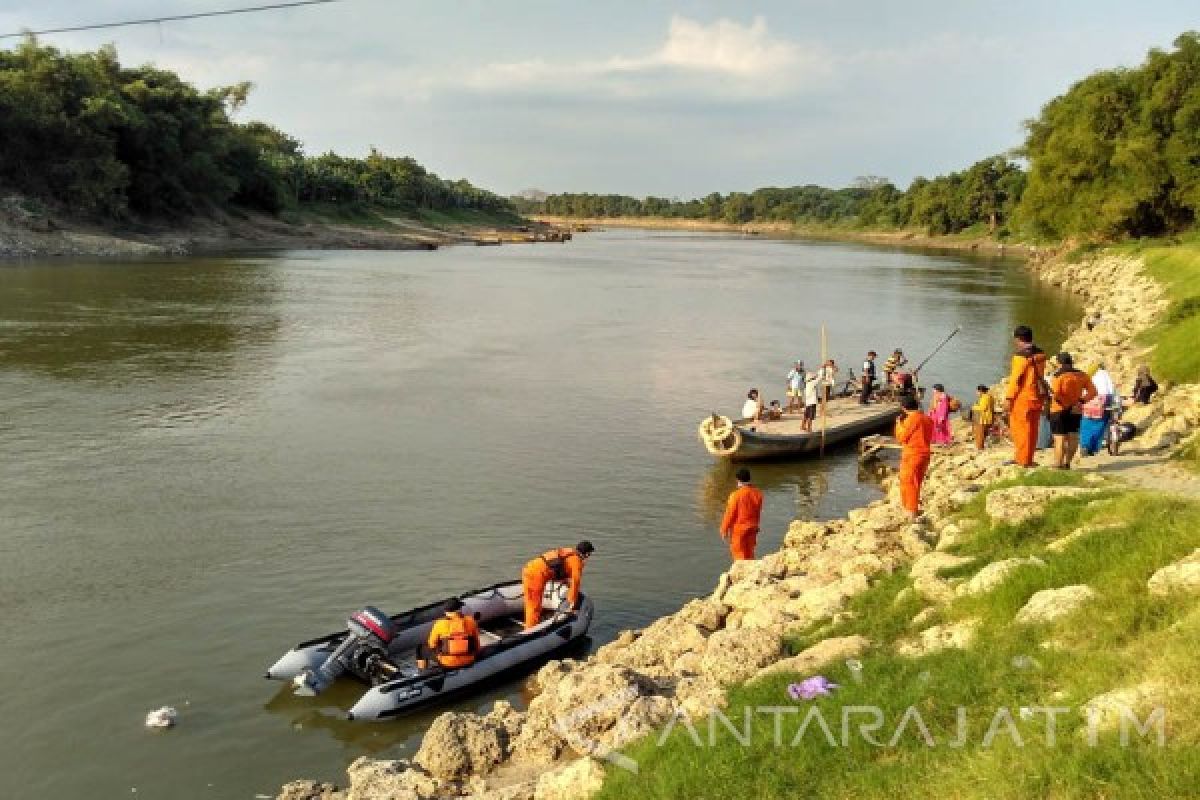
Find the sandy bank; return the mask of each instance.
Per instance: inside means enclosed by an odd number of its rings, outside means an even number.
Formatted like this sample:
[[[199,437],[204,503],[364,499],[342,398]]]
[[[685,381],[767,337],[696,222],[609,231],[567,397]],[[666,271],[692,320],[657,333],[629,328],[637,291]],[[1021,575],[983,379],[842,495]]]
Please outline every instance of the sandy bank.
[[[248,213],[237,215],[217,213],[176,224],[145,224],[121,226],[108,226],[26,211],[19,197],[0,198],[0,259],[56,257],[87,257],[128,258],[251,250],[322,249],[417,250],[459,244],[515,242],[543,237],[551,229],[538,223],[516,225],[462,224],[436,226],[405,218],[380,216],[375,225],[319,221],[290,222],[268,214]]]
[[[889,497],[831,521],[793,521],[781,549],[756,561],[735,563],[712,591],[639,631],[626,631],[585,660],[552,661],[530,680],[536,695],[525,712],[500,702],[488,715],[448,712],[435,719],[413,761],[359,759],[349,769],[347,790],[303,780],[286,785],[278,796],[287,800],[463,797],[544,800],[587,797],[601,785],[606,770],[619,768],[608,758],[622,746],[652,732],[680,713],[696,718],[725,705],[727,688],[781,671],[807,674],[867,651],[874,644],[860,636],[832,637],[832,628],[846,618],[848,602],[886,574],[909,572],[913,591],[936,607],[964,591],[983,591],[1013,565],[995,564],[977,574],[963,589],[939,575],[959,558],[945,550],[970,535],[950,518],[989,485],[1022,473],[1008,464],[1012,449],[1004,444],[979,453],[966,443],[966,432],[960,420],[955,445],[935,452],[924,495],[927,520],[911,526],[898,506],[894,480],[888,479]],[[1146,353],[1130,346],[1137,334],[1153,324],[1166,306],[1162,290],[1145,275],[1137,259],[1104,256],[1078,264],[1051,262],[1032,266],[1044,279],[1076,290],[1101,321],[1091,332],[1079,326],[1064,343],[1080,363],[1103,362],[1126,392]],[[1154,485],[1173,446],[1200,427],[1200,385],[1167,387],[1155,403],[1128,415],[1143,431],[1124,460],[1087,459],[1088,483],[1105,484],[1107,472]],[[1090,490],[1086,488],[1024,488],[992,493],[986,507],[994,519],[1016,519],[1035,512],[1057,497]],[[968,642],[973,634],[969,628],[926,624],[907,645],[913,655]],[[784,643],[789,634],[815,629],[829,636],[801,653],[788,656]]]
[[[563,228],[588,229],[619,228],[739,233],[745,235],[759,235],[774,238],[794,238],[815,240],[860,242],[884,246],[931,250],[942,250],[1017,257],[1047,256],[1052,250],[1023,244],[1006,244],[987,237],[931,236],[914,231],[861,231],[849,229],[820,227],[804,227],[785,222],[758,222],[734,224],[717,221],[656,217],[600,218],[577,218],[546,215],[533,215],[536,220]]]

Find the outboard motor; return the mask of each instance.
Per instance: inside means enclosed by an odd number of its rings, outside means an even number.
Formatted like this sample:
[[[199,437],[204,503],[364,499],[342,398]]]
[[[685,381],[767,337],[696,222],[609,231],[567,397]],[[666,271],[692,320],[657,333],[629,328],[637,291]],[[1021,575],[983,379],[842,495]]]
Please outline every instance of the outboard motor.
[[[295,694],[301,696],[314,696],[328,687],[338,677],[346,671],[368,678],[382,668],[388,654],[388,648],[395,635],[395,626],[385,613],[374,607],[368,606],[352,614],[347,621],[348,634],[324,662],[316,670],[308,669],[294,677]]]

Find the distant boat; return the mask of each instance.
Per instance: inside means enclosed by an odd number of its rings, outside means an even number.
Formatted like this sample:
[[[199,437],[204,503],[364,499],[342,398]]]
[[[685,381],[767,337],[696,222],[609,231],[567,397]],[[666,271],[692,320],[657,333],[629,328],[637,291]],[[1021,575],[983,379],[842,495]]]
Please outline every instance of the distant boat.
[[[757,422],[747,419],[731,420],[715,413],[700,422],[698,432],[700,440],[708,452],[715,457],[737,461],[795,458],[819,454],[822,447],[822,422],[819,415],[813,424],[812,432],[802,432],[802,414],[786,414],[779,420]],[[827,405],[823,441],[826,448],[893,427],[900,410],[899,404],[891,402],[860,404],[856,398],[833,398]]]

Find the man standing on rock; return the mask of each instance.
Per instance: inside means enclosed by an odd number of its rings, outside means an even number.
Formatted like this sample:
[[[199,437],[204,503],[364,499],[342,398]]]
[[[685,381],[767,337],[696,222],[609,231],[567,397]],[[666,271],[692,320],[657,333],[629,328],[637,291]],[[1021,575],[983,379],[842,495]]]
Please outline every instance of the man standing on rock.
[[[920,512],[920,492],[930,461],[930,447],[933,435],[934,424],[932,419],[921,411],[917,398],[912,395],[904,395],[901,400],[902,413],[896,422],[895,437],[903,447],[898,478],[902,505],[915,522]]]
[[[1012,360],[1006,395],[1006,402],[1014,450],[1014,463],[1024,467],[1034,466],[1034,454],[1036,449],[1041,418],[1049,399],[1049,387],[1045,379],[1046,354],[1033,343],[1033,330],[1027,326],[1021,324],[1013,332],[1015,350]]]
[[[733,560],[753,560],[757,537],[759,530],[763,496],[762,492],[751,484],[751,476],[748,469],[740,468],[736,473],[738,485],[728,498],[727,506],[720,529],[720,535],[729,545]]]

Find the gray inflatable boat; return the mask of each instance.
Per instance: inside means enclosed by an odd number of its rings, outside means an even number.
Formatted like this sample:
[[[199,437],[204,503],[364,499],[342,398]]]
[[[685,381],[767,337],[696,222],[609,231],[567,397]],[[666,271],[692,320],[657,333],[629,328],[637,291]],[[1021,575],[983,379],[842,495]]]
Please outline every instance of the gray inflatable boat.
[[[415,666],[417,647],[426,640],[434,622],[443,615],[444,600],[389,616],[371,606],[356,612],[347,620],[347,630],[297,644],[266,671],[267,679],[292,681],[297,695],[315,696],[343,676],[356,678],[370,687],[347,713],[350,720],[385,720],[466,692],[503,673],[527,666],[585,637],[593,616],[593,602],[583,594],[577,611],[568,607],[566,583],[550,582],[543,593],[543,621],[527,631],[523,628],[524,599],[520,580],[482,588],[459,596],[464,605],[463,613],[476,616],[480,630],[480,652],[472,666],[450,669],[438,666],[421,670]]]

